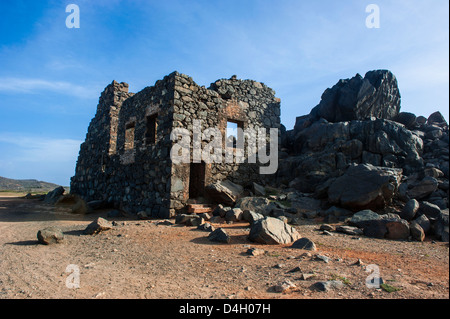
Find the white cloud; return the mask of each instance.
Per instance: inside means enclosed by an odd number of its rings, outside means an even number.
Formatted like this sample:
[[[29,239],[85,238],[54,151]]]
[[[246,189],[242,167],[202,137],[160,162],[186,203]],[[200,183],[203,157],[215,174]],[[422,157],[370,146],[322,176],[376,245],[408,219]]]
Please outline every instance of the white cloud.
[[[51,81],[35,78],[23,78],[5,77],[0,79],[0,92],[10,92],[32,94],[42,93],[42,91],[46,91],[73,96],[81,98],[92,98],[98,95],[98,93],[95,89],[89,88],[63,81]]]
[[[17,151],[14,157],[13,155],[14,161],[21,162],[37,163],[45,161],[49,163],[56,162],[65,162],[75,160],[79,150],[82,141],[71,139],[59,139],[45,138],[38,136],[26,136],[18,134],[7,133],[5,134],[0,134],[0,143],[14,144],[13,145]]]

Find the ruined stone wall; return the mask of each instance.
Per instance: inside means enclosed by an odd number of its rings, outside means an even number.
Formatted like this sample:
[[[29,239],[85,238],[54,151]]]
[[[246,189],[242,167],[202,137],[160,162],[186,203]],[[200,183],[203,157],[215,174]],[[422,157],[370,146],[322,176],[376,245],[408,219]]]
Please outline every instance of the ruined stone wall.
[[[76,167],[75,175],[71,180],[71,192],[78,194],[87,200],[105,199],[106,189],[108,183],[108,179],[105,171],[111,164],[110,154],[114,154],[116,149],[117,129],[119,112],[124,101],[133,95],[133,93],[128,93],[128,84],[114,81],[101,93],[95,116],[91,121],[89,125],[85,141],[81,145]]]
[[[169,156],[171,144],[170,138],[173,104],[173,76],[169,75],[162,80],[156,82],[154,86],[146,88],[136,94],[127,93],[128,89],[128,84],[114,82],[105,89],[100,98],[96,115],[90,123],[86,140],[81,146],[75,174],[71,182],[71,192],[81,195],[86,201],[97,200],[104,200],[122,208],[130,213],[136,213],[144,209],[150,216],[161,217],[167,217],[169,204],[171,163]],[[149,116],[154,116],[156,129],[155,140],[151,143],[146,143],[147,120]],[[134,125],[131,141],[132,145],[130,149],[126,149],[125,138],[127,127],[130,123]]]
[[[149,216],[158,217],[169,217],[170,184],[171,172],[170,150],[171,146],[170,135],[172,127],[173,97],[174,73],[156,82],[154,86],[146,88],[124,102],[119,115],[118,134],[117,143],[118,147],[114,162],[110,169],[110,180],[107,190],[108,195],[113,197],[115,202],[120,202],[127,211],[134,213],[144,210]],[[134,125],[133,148],[126,149],[126,132],[129,125]],[[149,119],[154,119],[156,132],[152,141],[147,137]]]
[[[200,121],[202,131],[212,128],[218,128],[222,134],[221,150],[225,147],[227,121],[238,122],[242,129],[280,128],[280,100],[275,97],[275,92],[261,83],[249,80],[239,80],[235,77],[215,81],[209,89],[199,86],[188,76],[174,72],[163,79],[135,94],[128,93],[128,84],[114,82],[102,93],[96,115],[90,124],[86,140],[81,146],[76,172],[71,183],[71,192],[81,195],[85,200],[104,200],[122,208],[131,214],[144,210],[150,216],[164,218],[169,217],[178,209],[182,208],[189,198],[189,187],[193,149],[193,139],[190,145],[190,162],[182,164],[173,163],[169,155],[176,141],[171,139],[171,132],[178,128],[187,129],[192,135],[194,120]],[[206,163],[203,185],[205,186],[219,180],[227,179],[244,186],[254,181],[261,183],[264,178],[259,171],[260,163],[216,163]],[[201,140],[202,149],[210,142]],[[221,159],[225,162],[225,151],[221,153]],[[244,146],[246,159],[247,144]]]
[[[224,131],[226,128],[227,120],[235,120],[243,122],[243,129],[252,129],[265,128],[267,132],[266,142],[269,144],[269,129],[272,128],[280,129],[281,125],[280,118],[280,99],[275,97],[275,91],[265,85],[265,84],[251,80],[240,80],[233,76],[232,78],[219,80],[211,84],[210,89],[217,92],[222,100],[222,106],[219,111],[218,122]],[[260,164],[259,157],[256,164],[238,164],[217,164],[212,167],[212,174],[215,180],[220,180],[227,178],[234,182],[245,186],[253,182],[265,184],[264,180],[266,176],[260,174],[260,167],[267,164]],[[247,146],[245,146],[245,157],[248,157],[247,150]]]
[[[191,78],[182,74],[178,74],[175,81],[173,128],[186,128],[193,133],[194,120],[201,121],[201,131],[205,132],[208,128],[218,128],[223,135],[222,146],[225,147],[227,121],[236,122],[245,130],[251,128],[255,129],[263,127],[268,128],[280,128],[280,100],[275,97],[275,92],[262,83],[249,80],[239,80],[234,76],[230,79],[224,79],[216,81],[208,88],[198,86]],[[260,163],[225,163],[225,152],[222,157],[223,163],[206,163],[206,169],[205,184],[207,185],[216,181],[227,179],[242,185],[247,185],[253,181],[260,182],[263,178],[259,172]],[[172,181],[171,208],[180,208],[189,197],[189,178],[190,164],[180,164],[172,166]],[[192,147],[195,143],[195,138],[191,143],[191,162],[194,151]],[[202,150],[210,141],[202,141]],[[247,144],[244,148],[246,159],[247,157]]]

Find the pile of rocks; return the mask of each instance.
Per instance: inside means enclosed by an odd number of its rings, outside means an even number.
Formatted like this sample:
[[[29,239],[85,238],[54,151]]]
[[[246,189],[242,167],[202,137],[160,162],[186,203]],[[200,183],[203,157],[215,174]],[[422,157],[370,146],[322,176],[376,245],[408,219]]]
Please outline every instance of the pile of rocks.
[[[323,93],[321,101],[308,115],[298,117],[294,129],[283,133],[279,169],[274,184],[288,192],[296,191],[321,200],[324,208],[318,214],[323,216],[327,222],[342,221],[361,211],[372,210],[379,215],[394,213],[378,222],[377,237],[384,233],[388,238],[406,236],[388,234],[386,224],[392,225],[392,219],[401,220],[394,225],[408,225],[412,236],[418,239],[422,238],[420,227],[425,234],[434,234],[440,239],[448,241],[449,173],[449,133],[448,124],[440,112],[435,112],[427,118],[400,111],[400,95],[395,76],[388,70],[369,71],[364,78],[358,74],[351,79],[341,80],[334,86]],[[368,229],[365,234],[372,234]]]
[[[218,224],[223,223],[231,223],[245,221],[249,222],[250,227],[248,239],[253,242],[270,245],[283,244],[287,244],[292,243],[301,238],[300,234],[296,230],[296,229],[287,223],[287,219],[283,219],[284,214],[279,214],[277,219],[274,216],[274,211],[281,210],[279,206],[263,197],[245,197],[238,200],[234,208],[219,204],[211,214],[206,213],[198,214],[180,214],[176,216],[175,223],[187,226],[197,226],[198,230],[210,232],[208,238],[212,241],[230,243],[231,239],[227,232],[222,228],[215,229],[209,222]]]

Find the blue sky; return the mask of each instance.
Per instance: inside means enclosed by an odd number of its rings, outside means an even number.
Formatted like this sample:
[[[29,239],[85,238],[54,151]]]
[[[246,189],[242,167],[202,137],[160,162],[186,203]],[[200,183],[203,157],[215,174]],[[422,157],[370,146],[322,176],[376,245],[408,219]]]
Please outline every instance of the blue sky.
[[[282,103],[282,123],[291,130],[297,116],[307,114],[320,101],[321,93],[339,80],[375,69],[389,69],[396,75],[402,97],[402,110],[426,116],[438,110],[449,120],[449,4],[447,0],[370,1],[354,0],[322,0],[314,1],[292,0],[163,1],[139,0],[54,1],[50,0],[0,0],[0,176],[22,179],[31,178],[67,185],[74,171],[80,143],[84,141],[88,125],[95,113],[100,93],[113,79],[129,83],[131,92],[137,92],[175,70],[193,77],[198,84],[207,86],[219,78],[228,78],[235,74],[242,79],[253,79],[264,83],[275,90]],[[80,29],[66,28],[66,6],[73,3],[80,7]],[[380,29],[366,28],[366,6],[373,3],[380,7]]]

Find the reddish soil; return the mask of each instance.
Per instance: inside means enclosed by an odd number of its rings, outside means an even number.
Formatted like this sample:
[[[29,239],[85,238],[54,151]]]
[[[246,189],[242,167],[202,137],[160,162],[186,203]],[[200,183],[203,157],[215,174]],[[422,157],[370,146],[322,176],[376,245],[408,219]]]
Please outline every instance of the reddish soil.
[[[98,216],[107,217],[105,212],[81,216],[69,214],[37,201],[10,197],[1,197],[0,205],[0,298],[9,299],[46,298],[157,298],[174,299],[185,298],[202,299],[249,298],[270,299],[274,298],[307,299],[449,299],[449,245],[445,243],[428,239],[423,243],[374,239],[363,237],[356,239],[352,236],[335,233],[331,236],[324,235],[319,231],[320,221],[308,222],[304,225],[296,227],[300,234],[316,242],[317,251],[311,252],[291,248],[287,245],[268,246],[251,243],[247,239],[249,228],[248,223],[226,224],[214,224],[215,228],[224,227],[231,236],[231,244],[212,243],[207,238],[208,233],[197,230],[193,227],[156,225],[162,220],[134,220],[122,218],[107,218],[118,223],[113,229],[93,236],[81,234],[87,225]],[[45,246],[38,243],[36,236],[38,230],[50,226],[57,226],[65,233],[64,243]],[[383,282],[400,290],[391,292],[366,286],[366,267],[370,264],[378,265]],[[314,282],[338,279],[345,283],[343,289],[321,292],[312,287]],[[80,271],[80,288],[67,288],[66,281],[70,283],[74,273],[65,269],[69,265],[75,265]],[[296,287],[284,293],[275,292],[273,287],[284,280],[290,280]],[[249,247],[263,248],[267,253],[254,257],[249,256],[245,253]],[[329,263],[314,260],[316,253],[332,258]],[[301,273],[315,274],[310,279],[302,280]],[[288,272],[297,267],[301,269],[297,272]]]

